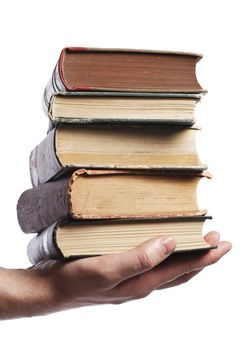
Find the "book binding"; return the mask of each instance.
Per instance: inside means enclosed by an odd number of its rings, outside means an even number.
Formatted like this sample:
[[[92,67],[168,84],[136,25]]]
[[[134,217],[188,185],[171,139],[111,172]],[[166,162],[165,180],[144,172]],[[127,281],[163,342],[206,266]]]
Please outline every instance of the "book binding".
[[[29,243],[27,248],[27,252],[30,262],[34,265],[38,263],[43,260],[52,259],[63,260],[67,259],[85,258],[89,256],[84,255],[70,256],[66,258],[63,254],[57,242],[56,236],[56,232],[61,223],[65,223],[70,225],[72,221],[67,222],[63,221],[61,222],[56,222],[31,239]],[[129,224],[129,222],[147,222],[148,224],[151,222],[161,222],[168,221],[166,222],[193,221],[204,221],[207,219],[212,219],[212,216],[207,216],[205,210],[196,216],[186,215],[170,217],[149,217],[122,219],[118,220],[119,223],[125,224]],[[116,220],[109,219],[107,220],[103,219],[102,222],[114,223],[118,221]],[[77,221],[73,222],[77,224]],[[84,228],[84,223],[82,223],[82,224]],[[87,220],[84,222],[87,223]]]
[[[201,54],[192,53],[188,52],[153,50],[146,50],[124,49],[102,48],[69,47],[67,47],[62,50],[58,61],[52,74],[52,76],[47,85],[43,94],[42,103],[45,114],[49,115],[50,104],[52,96],[59,93],[71,92],[76,93],[81,91],[86,92],[98,92],[102,93],[115,90],[115,92],[119,93],[132,91],[132,93],[141,92],[140,89],[134,89],[130,90],[122,89],[96,88],[98,87],[85,86],[83,89],[82,86],[76,86],[72,89],[68,88],[65,80],[63,71],[62,66],[65,55],[67,52],[82,53],[87,51],[88,52],[129,53],[144,54],[142,53],[153,54],[163,54],[179,56],[179,55],[184,56],[195,57],[196,63],[202,58]],[[207,92],[199,86],[199,88],[189,92],[187,91],[182,91],[182,93],[186,92],[186,93],[191,95],[202,94]],[[165,93],[166,91],[160,90],[157,91],[158,93]],[[149,89],[145,89],[143,92],[149,92]],[[176,91],[168,91],[166,92],[173,93]],[[51,129],[51,123],[50,126]]]
[[[95,215],[75,213],[73,209],[71,196],[73,184],[77,178],[81,176],[124,175],[151,175],[155,176],[159,175],[172,176],[177,174],[179,177],[179,173],[176,172],[148,170],[111,170],[79,169],[70,176],[46,183],[23,192],[18,201],[17,208],[17,214],[19,223],[21,228],[25,233],[34,232],[39,232],[56,221],[71,217],[75,219],[90,219],[137,217],[140,213],[135,213],[127,216],[122,214],[116,215],[104,215],[100,217]],[[195,174],[196,177],[212,177],[208,172],[202,172],[204,173]],[[187,172],[180,175],[182,176],[192,176],[192,172]],[[197,215],[199,211],[196,212],[188,212],[188,215]],[[177,215],[173,212],[168,214],[167,216]],[[186,212],[180,212],[179,215],[180,216]]]

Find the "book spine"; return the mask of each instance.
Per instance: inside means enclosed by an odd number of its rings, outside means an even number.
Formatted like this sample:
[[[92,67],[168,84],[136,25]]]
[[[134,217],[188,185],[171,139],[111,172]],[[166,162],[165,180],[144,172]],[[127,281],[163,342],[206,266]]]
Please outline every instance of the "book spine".
[[[28,245],[27,250],[27,254],[30,261],[33,265],[35,265],[39,262],[43,260],[52,259],[63,259],[63,256],[57,244],[56,243],[55,234],[56,236],[56,229],[57,223],[54,223],[39,234],[32,238]]]
[[[25,191],[19,198],[17,206],[17,215],[20,227],[26,233],[40,232],[41,231],[55,222],[71,216],[68,201],[69,178],[64,178],[59,180],[50,182]]]
[[[44,183],[51,179],[55,175],[59,173],[63,168],[63,167],[57,157],[55,147],[55,141],[56,129],[53,129],[41,143],[31,152],[29,160],[30,172],[30,176],[32,184],[34,187]]]
[[[46,115],[49,116],[50,105],[53,95],[60,92],[64,92],[67,90],[65,86],[62,81],[60,74],[60,60],[59,60],[56,65],[51,78],[48,83],[45,89],[43,94],[42,103],[43,109]]]

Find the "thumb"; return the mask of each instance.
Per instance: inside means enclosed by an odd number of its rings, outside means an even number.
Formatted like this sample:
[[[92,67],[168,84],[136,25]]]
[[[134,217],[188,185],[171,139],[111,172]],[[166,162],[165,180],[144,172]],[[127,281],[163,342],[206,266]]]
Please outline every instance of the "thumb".
[[[145,272],[150,270],[163,261],[173,252],[176,246],[175,240],[173,238],[165,237],[158,237],[146,241],[140,245],[128,251],[116,254],[110,255],[105,256],[106,260],[105,263],[108,263],[108,259],[113,269],[113,274],[116,275],[116,281],[119,283],[127,279]]]

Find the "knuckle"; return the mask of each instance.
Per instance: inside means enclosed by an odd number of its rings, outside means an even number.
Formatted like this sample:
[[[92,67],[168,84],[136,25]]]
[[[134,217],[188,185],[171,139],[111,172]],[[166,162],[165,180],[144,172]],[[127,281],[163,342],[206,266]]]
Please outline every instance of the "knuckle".
[[[147,289],[140,290],[136,292],[135,299],[142,299],[148,296],[152,291],[152,290],[147,288]]]
[[[188,275],[191,270],[192,270],[190,265],[187,263],[185,263],[183,267],[183,273],[187,275]]]
[[[138,262],[139,268],[143,269],[144,270],[148,270],[154,267],[154,263],[152,258],[151,257],[146,251],[142,251],[139,255],[138,258]]]
[[[136,297],[136,299],[142,299],[147,297],[150,293],[146,291],[142,291],[144,292],[140,292]]]

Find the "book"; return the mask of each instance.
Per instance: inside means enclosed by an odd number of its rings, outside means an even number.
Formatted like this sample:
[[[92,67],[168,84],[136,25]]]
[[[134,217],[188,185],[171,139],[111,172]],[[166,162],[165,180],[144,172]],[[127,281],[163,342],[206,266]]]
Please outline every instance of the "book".
[[[195,121],[194,111],[197,103],[201,98],[200,94],[159,94],[146,93],[142,94],[120,93],[89,93],[63,93],[57,94],[52,97],[48,112],[49,119],[52,127],[58,124],[75,124],[98,123],[104,124],[108,123],[125,124],[129,123],[144,124],[164,124],[187,125],[193,125]]]
[[[68,91],[74,92],[81,91],[102,91],[147,92],[162,92],[201,93],[205,92],[197,81],[196,72],[196,64],[203,56],[193,53],[145,50],[111,49],[68,47],[62,50],[60,57],[53,72],[52,76],[45,89],[43,99],[43,105],[46,112],[48,111],[51,98],[56,93]]]
[[[123,168],[130,169],[134,168],[139,169],[146,169],[150,168],[159,169],[177,169],[181,171],[186,170],[197,172],[204,170],[208,167],[201,163],[196,149],[195,140],[198,127],[193,127],[189,128],[168,126],[156,126],[150,127],[129,125],[131,126],[105,125],[88,125],[84,127],[78,127],[74,125],[59,125],[49,133],[45,139],[31,152],[30,159],[30,174],[33,187],[53,179],[66,173],[72,169],[81,168],[97,168],[108,169]]]
[[[31,239],[28,246],[27,253],[32,264],[36,264],[40,261],[46,259],[71,259],[117,253],[131,249],[142,243],[146,240],[154,237],[163,236],[175,237],[176,243],[176,247],[175,252],[187,252],[197,250],[203,250],[215,248],[206,243],[202,235],[202,228],[206,219],[211,219],[211,216],[181,216],[183,217],[152,219],[115,220],[75,221],[63,222],[55,223]]]
[[[71,218],[80,220],[91,219],[100,219],[141,217],[150,216],[170,216],[181,215],[181,213],[187,213],[190,215],[195,215],[199,213],[196,190],[200,179],[204,177],[209,177],[209,173],[201,173],[196,175],[161,171],[123,170],[93,170],[79,169],[69,176],[43,184],[25,191],[20,197],[17,206],[17,213],[18,219],[21,229],[25,232],[39,232],[57,221],[67,218]]]

